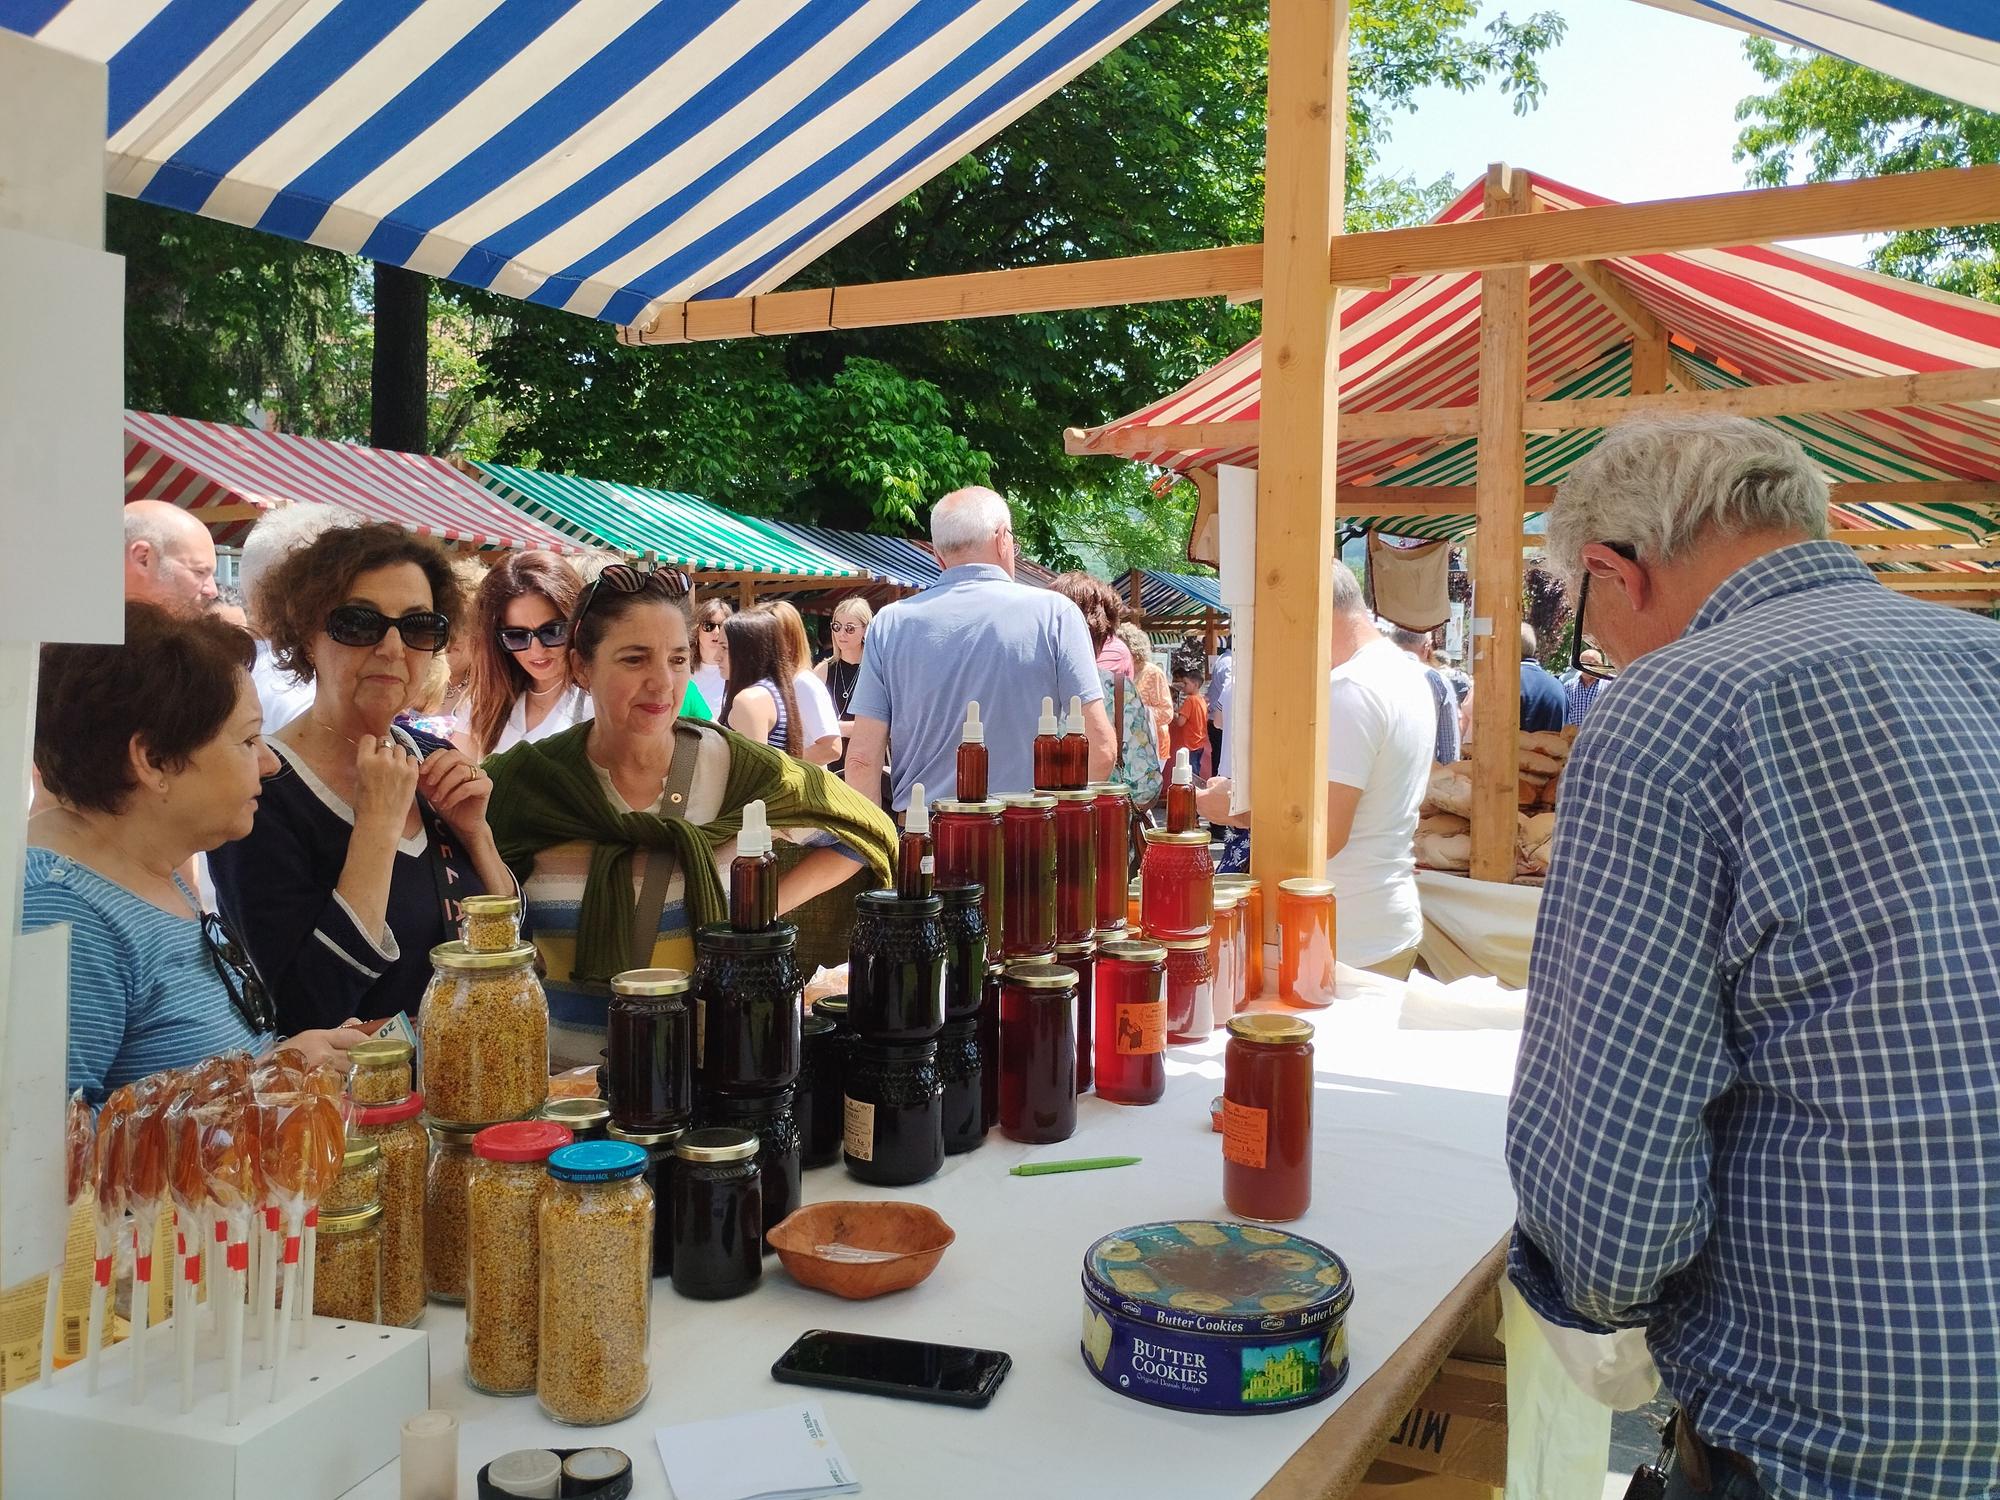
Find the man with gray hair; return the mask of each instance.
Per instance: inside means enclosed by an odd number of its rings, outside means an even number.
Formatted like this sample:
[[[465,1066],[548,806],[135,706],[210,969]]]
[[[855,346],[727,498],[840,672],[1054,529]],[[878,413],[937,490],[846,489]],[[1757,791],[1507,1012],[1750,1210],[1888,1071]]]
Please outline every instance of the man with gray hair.
[[[217,556],[213,540],[206,527],[187,510],[160,500],[137,500],[125,504],[123,515],[125,575],[125,593],[127,600],[151,604],[181,616],[206,613],[218,596],[216,580]]]
[[[1680,1411],[1666,1495],[1989,1495],[2000,1458],[2000,942],[2000,626],[1892,593],[1827,532],[1828,487],[1798,444],[1775,428],[1739,418],[1637,424],[1612,431],[1558,491],[1549,528],[1551,561],[1569,578],[1581,623],[1621,672],[1583,726],[1565,771],[1550,878],[1540,908],[1507,1145],[1520,1210],[1509,1271],[1527,1300],[1548,1319],[1580,1329],[1641,1328]]]
[[[1383,627],[1389,641],[1424,668],[1437,719],[1433,757],[1437,763],[1446,764],[1459,761],[1461,750],[1458,703],[1452,685],[1433,663],[1434,646],[1431,633],[1389,624]]]
[[[903,810],[918,782],[931,800],[953,797],[956,787],[956,754],[968,702],[978,702],[988,752],[990,796],[1032,790],[1032,745],[1042,699],[1048,696],[1062,713],[1072,696],[1082,700],[1092,781],[1109,776],[1117,750],[1085,621],[1075,604],[1055,593],[1014,582],[1015,544],[1008,503],[990,488],[968,488],[946,495],[932,508],[932,543],[945,570],[927,590],[885,608],[873,622],[849,710],[854,722],[843,773],[849,785],[875,801],[881,799],[884,758],[891,767],[891,810]]]

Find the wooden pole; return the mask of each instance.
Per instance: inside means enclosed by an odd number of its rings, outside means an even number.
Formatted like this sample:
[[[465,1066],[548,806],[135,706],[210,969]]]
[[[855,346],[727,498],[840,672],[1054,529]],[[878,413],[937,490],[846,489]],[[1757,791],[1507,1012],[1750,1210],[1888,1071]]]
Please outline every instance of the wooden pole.
[[[1511,881],[1515,865],[1517,789],[1518,674],[1523,568],[1520,542],[1525,500],[1525,410],[1530,274],[1524,266],[1481,274],[1479,413],[1476,501],[1477,590],[1474,601],[1474,711],[1471,875],[1489,881]],[[1526,176],[1497,163],[1488,169],[1484,212],[1490,219],[1530,211]]]
[[[1209,610],[1204,613],[1204,652],[1206,657],[1212,657],[1216,654],[1218,618],[1215,611]]]
[[[1322,873],[1326,857],[1324,746],[1327,734],[1330,657],[1330,567],[1335,566],[1334,527],[1338,331],[1326,250],[1343,225],[1349,16],[1347,0],[1272,0],[1270,11],[1261,421],[1271,438],[1262,451],[1258,486],[1250,776],[1253,868],[1270,892],[1285,878]],[[1276,902],[1266,902],[1266,939],[1275,936]]]

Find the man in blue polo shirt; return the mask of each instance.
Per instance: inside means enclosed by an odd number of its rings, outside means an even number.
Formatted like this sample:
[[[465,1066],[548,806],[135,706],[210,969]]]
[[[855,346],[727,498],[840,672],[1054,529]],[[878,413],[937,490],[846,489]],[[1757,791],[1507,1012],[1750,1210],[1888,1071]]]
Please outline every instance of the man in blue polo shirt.
[[[1107,778],[1117,751],[1086,625],[1078,608],[1060,595],[1014,582],[1015,545],[1008,505],[991,489],[969,488],[947,495],[932,508],[932,543],[946,571],[929,588],[880,612],[872,624],[849,711],[855,721],[843,774],[851,788],[879,800],[885,755],[890,763],[892,811],[905,808],[913,785],[923,783],[928,801],[954,796],[957,754],[967,702],[979,702],[989,761],[990,796],[1032,790],[1032,745],[1043,697],[1053,699],[1061,713],[1073,696],[1082,699],[1092,780]]]

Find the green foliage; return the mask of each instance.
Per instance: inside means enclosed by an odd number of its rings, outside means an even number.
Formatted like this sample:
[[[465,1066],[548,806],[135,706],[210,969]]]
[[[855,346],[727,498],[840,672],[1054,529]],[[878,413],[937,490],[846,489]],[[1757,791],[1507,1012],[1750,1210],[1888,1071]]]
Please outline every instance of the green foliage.
[[[1737,158],[1747,162],[1752,182],[1773,185],[1789,182],[1800,171],[1813,182],[2000,162],[2000,117],[1922,90],[1848,62],[1789,49],[1758,38],[1745,44],[1747,53],[1771,90],[1741,102]],[[1969,296],[2000,302],[2000,224],[1916,230],[1891,235],[1870,257],[1874,269]]]

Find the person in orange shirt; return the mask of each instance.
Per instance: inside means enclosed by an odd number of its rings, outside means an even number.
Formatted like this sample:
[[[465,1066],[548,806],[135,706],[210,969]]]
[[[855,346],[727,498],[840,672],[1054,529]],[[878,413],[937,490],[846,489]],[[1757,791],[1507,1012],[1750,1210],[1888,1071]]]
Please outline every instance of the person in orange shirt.
[[[1199,775],[1203,757],[1209,748],[1207,708],[1202,693],[1202,682],[1199,674],[1190,670],[1186,662],[1176,661],[1176,674],[1172,686],[1174,710],[1169,729],[1170,746],[1175,750],[1186,749]]]

